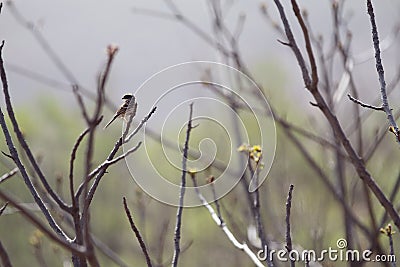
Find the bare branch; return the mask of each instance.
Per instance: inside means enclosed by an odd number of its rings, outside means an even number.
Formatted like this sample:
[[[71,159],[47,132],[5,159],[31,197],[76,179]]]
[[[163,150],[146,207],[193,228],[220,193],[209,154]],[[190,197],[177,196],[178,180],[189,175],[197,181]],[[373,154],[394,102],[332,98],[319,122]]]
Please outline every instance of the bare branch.
[[[289,190],[286,205],[286,247],[289,254],[292,250],[291,230],[290,223],[290,212],[292,201],[292,193],[295,185],[291,184]],[[290,261],[290,266],[293,267],[295,267],[295,261],[293,260]]]
[[[259,190],[259,185],[253,193],[248,195],[252,198],[250,209],[251,208],[254,219],[256,226],[258,236],[261,241],[262,247],[265,251],[266,255],[269,255],[269,249],[265,231],[260,209],[261,209],[260,195]],[[250,172],[250,177],[255,180],[254,184],[258,185],[259,173],[259,165],[260,161],[256,161],[251,159],[250,155],[248,155],[248,162],[247,166]],[[267,262],[269,266],[273,266],[273,262],[268,257]],[[252,165],[252,164],[254,162],[256,163],[255,170]]]
[[[145,8],[139,7],[136,7],[132,8],[133,15],[134,14],[136,14],[143,15],[151,17],[167,19],[172,20],[177,20],[176,15],[161,11]]]
[[[20,171],[25,183],[34,199],[37,204],[46,218],[49,224],[55,232],[65,239],[69,241],[69,238],[57,224],[50,213],[34,187],[31,180],[26,171],[25,168],[20,159],[17,151],[15,147],[10,134],[4,118],[4,115],[0,107],[0,124],[4,134],[8,148],[10,152],[12,158],[15,163]],[[4,40],[0,48],[0,72],[1,78],[3,85],[3,91],[8,94],[8,84],[6,74],[4,68],[4,63],[2,57],[2,49],[4,45]],[[22,133],[20,132],[17,124],[14,124],[17,135],[19,134],[23,141]],[[10,114],[14,115],[11,107]],[[14,116],[12,122],[16,123]],[[53,190],[49,191],[55,194]],[[33,161],[36,162],[34,159],[33,157]]]
[[[307,86],[311,84],[311,80],[305,61],[296,41],[287,18],[283,7],[279,0],[274,0],[275,3],[279,12],[282,22],[283,23],[285,32],[288,39],[290,48],[292,49],[302,72],[303,79],[305,83],[306,87]]]
[[[79,135],[73,147],[70,158],[69,165],[69,185],[71,201],[72,201],[71,215],[73,218],[73,223],[75,231],[75,244],[83,244],[83,238],[82,227],[80,219],[80,212],[79,201],[78,197],[75,197],[74,188],[74,164],[78,148],[84,138],[90,131],[90,126],[86,130]],[[77,255],[73,255],[73,261],[78,261],[84,265],[85,263],[85,258]],[[97,122],[96,126],[100,123],[103,117],[101,117]]]
[[[0,184],[5,181],[12,177],[17,173],[18,173],[19,169],[17,168],[15,168],[10,171],[11,172],[6,173],[0,177]]]
[[[42,222],[33,215],[25,208],[17,202],[17,201],[7,194],[0,190],[0,196],[3,200],[7,201],[13,206],[20,211],[23,216],[25,217],[42,232],[49,238],[55,242],[69,251],[76,253],[80,255],[85,255],[87,250],[83,247],[75,244],[70,240],[66,240],[66,239],[55,234],[44,226]]]
[[[285,131],[285,133],[301,153],[312,169],[317,175],[328,189],[328,191],[332,193],[335,200],[337,200],[343,207],[345,211],[347,216],[351,218],[351,219],[363,232],[366,236],[370,236],[370,232],[368,228],[360,221],[352,211],[348,204],[344,200],[340,194],[337,191],[334,185],[330,182],[329,178],[323,170],[311,156],[305,148],[303,144],[294,135],[291,131]]]
[[[316,102],[318,107],[322,112],[328,121],[332,129],[341,142],[359,176],[368,186],[384,208],[388,211],[396,226],[400,229],[400,217],[393,205],[387,198],[379,186],[375,181],[367,170],[364,162],[360,159],[344,132],[336,116],[332,113],[325,100],[317,88],[309,88],[310,80],[308,73],[307,69],[304,69],[306,65],[303,57],[296,43],[284,10],[279,0],[274,0],[282,19],[287,37],[292,45],[291,47],[303,74],[303,79],[306,86],[312,94]],[[302,34],[305,34],[304,30]]]
[[[393,116],[392,111],[390,108],[388,99],[386,91],[386,84],[384,76],[384,69],[382,64],[381,55],[379,44],[379,39],[378,32],[375,20],[375,16],[371,0],[367,0],[367,7],[372,29],[372,37],[375,53],[376,67],[379,79],[381,95],[382,99],[382,107],[387,116],[390,125],[394,128],[396,132],[399,132],[399,129],[395,120]],[[397,142],[400,143],[400,141],[397,137]]]
[[[127,198],[123,197],[123,203],[126,214],[130,223],[132,229],[139,243],[146,260],[147,265],[148,267],[152,267],[152,265],[150,257],[147,250],[146,246],[140,233],[134,222],[131,214],[127,204],[126,199]]]
[[[70,165],[69,173],[70,187],[70,191],[73,209],[77,207],[76,199],[74,189],[74,173],[73,175],[74,169],[74,163],[76,156],[77,151],[84,137],[89,133],[90,129],[91,128],[87,128],[86,130],[79,135],[73,147],[70,157],[69,165]],[[100,123],[103,117],[102,117],[97,121],[97,125]],[[81,185],[80,188],[83,188],[83,185]]]
[[[372,105],[366,104],[357,99],[353,97],[349,94],[347,94],[348,98],[355,103],[365,108],[367,108],[379,111],[384,111],[383,107],[381,106],[382,107],[377,107]]]
[[[85,118],[89,129],[87,147],[86,146],[85,165],[85,172],[83,181],[84,185],[84,201],[81,222],[84,234],[84,239],[88,252],[87,258],[90,264],[95,267],[99,265],[90,236],[90,230],[89,232],[90,224],[90,212],[89,207],[90,203],[89,198],[86,197],[89,191],[88,183],[84,181],[86,181],[90,173],[92,166],[92,161],[94,153],[94,142],[95,134],[97,127],[97,122],[101,116],[101,112],[104,104],[105,86],[109,76],[113,60],[118,50],[118,47],[110,44],[107,48],[107,62],[103,72],[99,76],[97,88],[97,99],[94,112],[91,118]],[[84,105],[82,104],[81,108],[84,109]]]
[[[297,4],[296,0],[291,0],[292,6],[295,16],[296,16],[303,33],[304,38],[306,47],[306,49],[309,59],[311,67],[311,72],[312,80],[310,85],[306,84],[306,85],[310,91],[317,90],[318,80],[318,76],[317,67],[312,47],[310,38],[309,36],[308,29],[303,19],[303,17],[299,8]]]
[[[80,93],[78,85],[73,85],[72,88],[74,94],[76,98],[81,111],[83,117],[86,122],[88,122],[90,120],[82,97]]]
[[[265,267],[259,259],[256,254],[253,253],[246,243],[240,243],[236,238],[232,232],[227,226],[224,222],[221,217],[221,214],[217,214],[210,204],[209,204],[205,198],[201,193],[198,186],[194,175],[193,174],[192,179],[195,191],[197,195],[203,206],[207,209],[211,216],[211,217],[217,225],[219,227],[220,227],[231,243],[237,248],[242,251],[246,253],[252,261],[257,267]],[[269,257],[269,255],[265,256]],[[247,186],[246,189],[248,188]]]
[[[0,72],[3,85],[3,91],[5,99],[8,114],[12,124],[18,140],[25,152],[36,173],[38,174],[39,178],[46,190],[50,195],[55,202],[64,210],[68,212],[70,208],[65,204],[57,194],[51,187],[48,182],[40,168],[27,143],[21,131],[16,118],[14,112],[10,97],[7,78],[4,66],[4,62],[2,57],[2,51],[4,46],[4,42],[3,40],[0,50]],[[14,162],[17,159],[13,158]]]
[[[217,212],[217,214],[221,222],[221,223],[225,223],[224,222],[222,218],[222,214],[220,208],[219,200],[218,200],[214,184],[214,176],[211,176],[209,182],[210,183],[213,195],[213,199],[215,199],[215,204]],[[195,182],[195,177],[193,177],[193,178]],[[197,187],[196,183],[194,186]]]
[[[165,0],[165,2],[170,10],[174,14],[175,18],[199,37],[205,41],[207,43],[213,47],[217,49],[223,54],[226,56],[229,56],[230,52],[223,46],[200,28],[187,17],[183,15],[183,14],[172,0]]]
[[[393,238],[393,234],[395,233],[392,228],[391,224],[388,224],[385,228],[381,228],[379,232],[387,236],[389,240],[390,254],[392,256],[394,256],[394,251]],[[391,264],[392,267],[396,267],[396,261],[392,261]]]
[[[10,202],[6,202],[0,209],[0,216],[1,216],[7,207],[9,203]]]
[[[181,188],[179,198],[179,206],[177,210],[176,221],[174,236],[174,253],[172,263],[172,267],[177,267],[179,258],[180,251],[181,227],[182,220],[182,216],[184,201],[184,196],[186,188],[187,161],[189,146],[190,132],[191,134],[192,126],[193,104],[191,102],[190,107],[189,118],[187,126],[186,136],[183,153],[182,162],[182,174],[180,188]]]
[[[136,151],[141,146],[142,142],[139,142],[137,145],[127,151],[123,154],[111,160],[107,160],[105,161],[92,171],[89,175],[86,180],[88,182],[94,178],[96,174],[97,174],[101,171],[105,170],[106,169],[110,166],[118,162],[123,159],[124,159],[132,153]],[[85,185],[83,184],[82,184],[83,186]]]
[[[143,118],[139,124],[132,133],[131,133],[124,139],[124,143],[126,143],[130,141],[132,137],[134,137],[144,125],[150,118],[154,113],[156,111],[157,107],[153,107],[151,111]],[[128,132],[127,130],[126,133]]]

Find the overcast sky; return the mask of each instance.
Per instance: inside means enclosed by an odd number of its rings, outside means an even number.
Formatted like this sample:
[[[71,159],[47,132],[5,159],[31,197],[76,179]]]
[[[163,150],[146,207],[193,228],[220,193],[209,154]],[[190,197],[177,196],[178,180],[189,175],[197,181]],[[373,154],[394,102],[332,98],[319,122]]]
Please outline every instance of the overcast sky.
[[[118,104],[122,94],[128,91],[133,91],[152,75],[171,65],[193,60],[203,60],[218,61],[217,52],[177,21],[135,13],[134,8],[142,8],[165,12],[170,12],[163,1],[130,1],[126,0],[106,1],[35,0],[35,1],[14,0],[13,2],[24,17],[35,25],[80,83],[92,91],[95,86],[95,77],[105,60],[105,47],[111,43],[118,44],[120,50],[114,64],[108,90],[109,96]],[[288,77],[287,88],[299,82],[301,77],[291,52],[276,41],[280,36],[275,32],[271,28],[261,16],[259,7],[262,1],[243,1],[224,1],[233,4],[225,17],[227,24],[234,29],[240,14],[246,14],[246,20],[240,42],[240,49],[247,64],[251,69],[264,64],[275,64],[278,68],[290,74],[293,69],[295,74]],[[7,63],[34,71],[61,82],[68,81],[48,58],[30,32],[17,23],[6,5],[0,17],[0,35],[7,43],[4,54]],[[352,17],[350,25],[354,35],[355,53],[362,52],[371,47],[369,20],[363,0],[346,1],[346,14]],[[52,88],[32,81],[14,72],[10,66],[9,77],[14,98],[18,103],[44,93],[59,94],[68,99],[73,99],[71,92],[59,93]],[[308,9],[313,32],[325,34],[330,32],[331,24],[328,0],[303,0],[298,3]],[[374,1],[380,36],[385,37],[399,20],[400,3],[395,0]],[[182,1],[174,1],[187,16],[207,32],[213,33],[210,24],[209,7],[206,1]],[[396,61],[398,46],[395,45],[384,54],[386,70],[389,76],[393,73],[390,68]],[[273,1],[265,1],[271,14],[276,17],[277,13]],[[365,71],[374,71],[374,65],[372,61],[365,67]],[[285,9],[290,12],[290,8]]]

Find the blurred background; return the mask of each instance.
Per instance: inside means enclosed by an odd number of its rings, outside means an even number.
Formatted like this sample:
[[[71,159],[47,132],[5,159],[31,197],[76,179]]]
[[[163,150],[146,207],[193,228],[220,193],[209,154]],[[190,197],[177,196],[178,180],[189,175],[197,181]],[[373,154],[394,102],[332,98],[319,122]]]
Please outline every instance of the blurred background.
[[[84,99],[90,108],[94,105],[89,96],[95,93],[98,74],[106,64],[106,45],[116,44],[119,48],[106,89],[108,104],[104,110],[104,122],[110,119],[121,102],[122,95],[128,92],[138,95],[138,112],[135,125],[148,113],[171,83],[204,77],[208,70],[202,66],[169,73],[168,79],[155,79],[149,87],[148,79],[168,67],[191,61],[210,61],[227,63],[219,51],[174,16],[174,10],[164,1],[33,1],[13,0],[5,3],[0,18],[0,38],[6,41],[3,53],[11,95],[20,125],[50,182],[68,202],[68,160],[74,142],[85,126],[71,88],[71,83],[77,82],[90,95]],[[166,114],[188,99],[204,96],[222,99],[215,92],[197,93],[205,87],[201,85],[174,98],[165,98],[146,127],[160,136],[150,139],[129,160],[128,165],[122,161],[111,167],[102,182],[93,202],[91,220],[94,235],[116,253],[129,266],[144,266],[145,262],[125,216],[121,196],[126,196],[136,222],[149,248],[150,255],[158,266],[168,266],[173,252],[173,235],[176,207],[157,201],[136,184],[131,173],[135,168],[136,178],[146,180],[154,171],[145,167],[150,154],[162,176],[179,185],[179,169],[172,169],[164,158],[158,142],[163,134],[177,146],[172,151],[179,165],[179,145],[184,141],[184,123],[188,116],[188,103],[169,116],[169,124],[164,125]],[[295,184],[292,211],[292,242],[302,248],[319,250],[336,246],[336,240],[345,237],[344,215],[341,207],[321,180],[281,127],[268,118],[260,128],[266,129],[267,135],[264,151],[268,175],[260,190],[262,213],[268,240],[282,248],[285,240],[285,204],[289,184]],[[280,117],[327,140],[334,140],[332,132],[319,110],[309,104],[313,99],[305,88],[297,63],[290,49],[276,40],[287,41],[273,26],[273,20],[280,24],[274,1],[249,1],[228,0],[220,2],[226,27],[233,32],[241,25],[242,29],[238,43],[238,50],[247,68],[270,104]],[[179,266],[253,266],[247,256],[234,248],[203,207],[184,209],[182,243],[185,248]],[[351,32],[351,44],[348,54],[354,59],[353,78],[358,89],[358,98],[367,104],[379,99],[379,86],[373,55],[370,25],[364,1],[340,1],[346,28],[341,33],[343,39],[347,38],[346,31]],[[11,210],[0,218],[0,238],[15,266],[42,266],[41,257],[48,266],[69,266],[70,255],[44,237],[17,212]],[[395,113],[400,96],[397,82],[400,43],[398,38],[400,4],[397,0],[374,1],[375,12],[383,51],[382,57],[388,83],[393,85],[389,99]],[[386,194],[390,195],[399,175],[398,159],[399,151],[392,134],[386,133],[367,163],[368,169]],[[258,250],[248,233],[253,224],[242,187],[238,185],[220,200],[223,215],[228,225],[240,241],[248,242],[254,252]],[[193,133],[193,146],[198,148],[199,141],[206,137],[214,141],[218,159],[225,163],[238,159],[237,147],[242,143],[258,144],[260,130],[244,112],[240,118],[249,123],[244,127],[250,138],[225,144],[227,133],[202,123]],[[344,71],[341,58],[332,58],[331,81],[334,110],[351,141],[358,144],[356,135],[354,105],[346,96],[350,89],[339,90]],[[363,223],[372,228],[371,207],[378,221],[384,211],[376,199],[371,197],[372,206],[368,207],[363,185],[351,165],[347,163],[342,167],[347,191],[346,201]],[[333,40],[332,1],[317,1],[303,0],[298,3],[305,10],[314,35],[324,40],[323,52],[328,53]],[[172,1],[180,12],[203,32],[215,37],[210,1]],[[376,143],[379,135],[388,128],[386,115],[361,108],[363,143],[358,147],[363,156]],[[337,191],[341,187],[337,178],[335,152],[299,134],[299,139],[328,177]],[[121,132],[120,120],[105,131],[98,130],[95,149],[95,164],[100,164],[107,156]],[[16,176],[0,185],[24,203],[32,200],[20,176]],[[221,105],[197,104],[194,108],[196,114],[218,115],[230,135],[230,126]],[[352,242],[353,248],[366,249],[371,245],[355,226]],[[300,46],[304,42],[289,4],[283,1]],[[220,176],[220,171],[209,168],[197,175],[201,185],[209,175]],[[4,174],[14,168],[12,161],[3,156],[0,161],[0,170]],[[76,178],[83,174],[83,148],[77,157]],[[101,252],[96,252],[103,266],[119,266]],[[384,252],[389,253],[388,240],[383,234],[378,239]],[[324,262],[323,266],[348,266],[346,262]],[[132,142],[148,139],[143,130]],[[399,246],[400,238],[394,235],[395,248]],[[1,142],[1,151],[8,151],[5,142]],[[61,215],[56,219],[68,229]],[[54,57],[59,58],[63,72],[55,62]],[[243,92],[245,100],[255,97]],[[382,266],[371,262],[365,266]],[[269,18],[261,11],[267,9]]]

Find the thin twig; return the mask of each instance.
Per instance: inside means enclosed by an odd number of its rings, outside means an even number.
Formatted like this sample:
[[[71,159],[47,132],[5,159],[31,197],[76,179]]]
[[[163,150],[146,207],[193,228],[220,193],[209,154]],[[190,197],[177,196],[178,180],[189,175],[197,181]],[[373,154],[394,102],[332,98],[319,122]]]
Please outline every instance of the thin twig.
[[[119,48],[113,45],[109,45],[107,48],[107,56],[108,56],[106,65],[103,71],[99,76],[97,88],[97,99],[94,112],[91,118],[85,118],[89,129],[89,133],[86,150],[85,161],[85,167],[84,182],[86,181],[90,173],[92,166],[92,161],[94,153],[94,146],[95,134],[97,127],[96,123],[100,118],[104,103],[105,87],[110,73],[113,60]],[[95,267],[99,265],[90,236],[90,230],[89,232],[90,224],[90,212],[89,208],[90,202],[87,197],[89,190],[88,183],[84,183],[84,200],[81,222],[84,233],[84,238],[85,242],[88,252],[88,256],[87,258],[90,264]],[[84,104],[81,108],[84,109]]]
[[[16,166],[16,168],[12,169],[10,172],[6,173],[0,177],[0,184],[5,181],[12,177],[17,173],[19,172],[19,170]]]
[[[216,213],[215,211],[205,198],[201,193],[198,186],[196,181],[195,176],[192,176],[192,179],[195,191],[199,199],[203,206],[207,209],[217,226],[220,227],[229,240],[234,246],[240,250],[245,252],[257,267],[265,267],[257,256],[257,255],[253,253],[246,243],[240,243],[236,238],[232,232],[227,226],[222,219],[222,218],[221,214]],[[269,258],[269,255],[265,255],[268,257]],[[269,261],[273,260],[269,259]],[[246,189],[248,188],[247,186]]]
[[[395,232],[393,230],[391,224],[388,224],[386,227],[382,228],[380,228],[380,233],[381,233],[388,237],[389,241],[390,253],[389,255],[395,259],[394,248],[393,241],[393,237],[392,237]],[[391,267],[396,267],[396,261],[395,260],[391,261]],[[388,259],[390,259],[389,257],[388,255]]]
[[[388,235],[389,241],[390,251],[390,255],[394,256],[395,255],[394,252],[393,236],[393,233],[389,233]],[[394,267],[396,267],[396,261],[392,261],[394,262],[391,262],[391,266]]]
[[[135,136],[144,125],[150,118],[154,113],[156,111],[157,107],[153,107],[151,111],[143,118],[139,124],[132,133],[129,134],[124,140],[125,143],[129,142],[133,136]]]
[[[367,108],[379,111],[384,111],[383,107],[382,106],[378,107],[372,105],[366,104],[357,99],[353,97],[349,94],[347,94],[348,98],[355,103],[365,108]]]
[[[79,135],[73,147],[70,158],[69,178],[70,184],[70,191],[72,203],[73,203],[72,206],[75,207],[77,206],[76,203],[74,191],[74,163],[76,156],[77,150],[83,139],[88,133],[90,129],[88,127],[86,130]]]
[[[286,205],[286,247],[289,254],[292,250],[291,230],[290,223],[290,217],[292,201],[292,194],[294,187],[294,186],[292,183],[289,188],[289,190]],[[291,259],[290,262],[290,266],[293,267],[295,266],[295,261]]]
[[[124,262],[116,252],[115,252],[108,246],[96,237],[95,235],[91,234],[91,238],[93,242],[97,249],[101,252],[119,267],[129,267],[129,265]]]
[[[182,162],[182,174],[180,188],[179,201],[179,205],[177,210],[175,230],[174,233],[174,253],[172,263],[172,267],[177,267],[181,248],[180,249],[181,230],[182,216],[184,201],[184,197],[186,186],[187,161],[189,146],[190,133],[192,129],[193,102],[190,106],[189,118],[187,126],[186,136],[183,153]]]
[[[11,261],[10,260],[8,254],[5,249],[1,242],[0,243],[0,258],[2,262],[2,266],[5,267],[12,267]],[[0,10],[1,12],[2,3],[0,3]]]
[[[0,209],[0,216],[1,216],[7,207],[9,203],[10,202],[6,202]]]
[[[88,128],[80,134],[74,144],[70,157],[70,167],[69,172],[70,188],[70,192],[72,201],[73,205],[72,203],[73,208],[76,207],[76,201],[74,189],[74,163],[76,156],[77,151],[81,143],[85,136],[89,133],[90,129],[91,128]],[[101,116],[99,120],[97,122],[97,126],[101,122],[103,117]]]
[[[310,91],[318,90],[317,89],[318,83],[318,74],[317,67],[312,47],[310,38],[308,33],[308,29],[303,19],[303,17],[300,11],[300,9],[296,1],[297,0],[291,0],[293,10],[296,17],[302,30],[305,42],[306,48],[306,49],[311,67],[311,77],[312,79],[310,84],[305,83],[307,84],[306,85]]]
[[[86,130],[79,135],[73,147],[71,154],[69,163],[70,167],[69,172],[69,179],[70,195],[72,203],[71,214],[73,218],[75,233],[76,236],[74,242],[77,244],[83,244],[83,238],[82,227],[80,219],[80,212],[79,201],[78,197],[75,197],[74,188],[74,164],[78,148],[84,138],[90,131],[90,126]],[[86,261],[83,257],[73,255],[73,261],[79,261],[80,264]],[[102,116],[98,121],[97,125],[99,124],[102,118]]]
[[[400,171],[397,177],[395,185],[394,185],[389,198],[392,202],[394,201],[399,191],[400,187]],[[387,211],[385,211],[381,218],[379,226],[382,228],[388,217],[388,215]]]
[[[90,121],[88,113],[81,94],[80,95],[80,91],[78,85],[73,85],[72,88],[72,90],[75,96],[81,111],[82,116],[86,122]],[[94,101],[97,102],[97,100]]]
[[[230,52],[223,46],[218,42],[213,39],[208,33],[204,31],[199,27],[191,20],[187,17],[182,14],[182,13],[176,5],[172,0],[165,0],[165,4],[166,3],[168,7],[174,15],[177,21],[179,21],[185,26],[211,46],[217,49],[223,54],[227,56],[229,56]]]
[[[354,224],[358,226],[366,236],[370,236],[370,232],[367,226],[364,225],[356,216],[352,211],[352,210],[342,197],[337,191],[334,185],[330,181],[329,177],[327,175],[317,163],[311,156],[302,143],[291,131],[284,131],[288,137],[298,149],[312,169],[317,175],[328,189],[329,192],[331,192],[335,200],[339,202],[343,207],[346,212],[346,216],[350,217]]]
[[[123,154],[111,160],[107,160],[105,161],[93,170],[89,175],[86,180],[88,182],[95,177],[95,175],[99,173],[101,171],[118,162],[123,159],[127,158],[130,154],[138,150],[142,143],[143,142],[139,142],[137,145],[127,151]]]
[[[156,250],[155,251],[157,255],[155,256],[156,260],[156,266],[163,266],[165,265],[161,264],[163,261],[163,255],[165,247],[166,239],[170,221],[167,219],[162,223],[161,230],[159,234],[156,239],[157,240],[158,240],[157,244],[158,246]]]
[[[373,156],[384,139],[384,138],[387,134],[388,130],[387,125],[383,125],[376,135],[374,140],[372,141],[363,158],[366,163],[370,161]],[[396,121],[399,117],[400,119],[400,110],[399,110],[395,113],[395,117]],[[393,132],[396,137],[397,139],[399,135],[398,134],[394,132],[394,128],[393,128]],[[389,127],[389,132],[392,128],[390,127]]]
[[[23,66],[11,63],[8,63],[7,66],[8,71],[19,75],[28,79],[39,83],[47,86],[51,89],[62,90],[60,91],[71,92],[71,85],[67,82],[63,82],[39,73],[35,71],[29,69]],[[79,90],[81,94],[93,102],[97,101],[95,93],[86,89],[81,86],[79,86]],[[115,110],[116,106],[107,98],[105,103],[110,110]],[[72,88],[77,87],[77,85],[72,85]]]
[[[69,242],[70,239],[58,225],[52,216],[47,208],[33,185],[31,180],[27,173],[25,168],[20,159],[17,151],[15,147],[10,134],[4,118],[4,115],[0,107],[0,124],[4,134],[9,151],[13,160],[19,169],[24,181],[28,188],[35,201],[41,210],[45,217],[51,227],[55,232]],[[0,48],[0,72],[4,91],[8,93],[8,84],[7,79],[4,68],[4,63],[2,57],[2,49],[4,45],[4,40]],[[19,131],[20,135],[22,133]]]
[[[283,7],[279,0],[274,0],[275,3],[279,12],[280,16],[284,26],[285,33],[288,39],[290,46],[289,46],[293,51],[300,67],[305,85],[307,86],[311,84],[311,79],[303,56],[298,46],[294,36],[292,32]]]
[[[395,130],[398,134],[399,129],[395,120],[393,116],[392,111],[390,108],[388,99],[386,91],[386,84],[384,76],[384,69],[382,64],[378,32],[375,20],[375,16],[371,0],[367,0],[367,8],[370,19],[372,30],[372,37],[375,53],[376,67],[379,79],[381,95],[382,99],[382,107],[387,116],[389,123]],[[400,143],[399,138],[396,138],[397,142]]]
[[[211,191],[212,189],[213,199],[215,200],[215,204],[217,212],[217,214],[222,224],[223,222],[224,224],[223,218],[222,220],[222,215],[220,207],[219,201],[217,197],[215,188],[214,183],[214,181],[210,181]],[[193,185],[196,187],[197,187],[197,185]],[[193,179],[195,179],[194,176]]]
[[[248,164],[247,166],[250,172],[250,178],[256,180],[252,182],[257,186],[253,193],[249,195],[252,199],[251,208],[255,223],[256,223],[257,234],[261,241],[262,247],[265,251],[266,255],[270,254],[269,244],[268,244],[265,231],[264,226],[261,215],[261,210],[260,212],[261,207],[259,189],[258,183],[260,182],[258,181],[259,175],[259,168],[258,163],[259,165],[260,161],[256,162],[255,170],[254,170],[252,165],[253,161],[250,157],[249,155],[248,157]],[[273,266],[273,262],[270,262],[268,256],[268,266]]]
[[[400,187],[400,171],[399,173],[396,180],[395,185],[394,185],[389,198],[389,199],[392,203],[394,200],[395,199]],[[388,214],[386,210],[385,210],[379,222],[379,227],[383,227],[388,218]],[[371,244],[373,245],[370,245],[370,250],[374,250],[374,247],[376,247],[378,240],[379,232],[376,231],[372,239],[375,242]]]
[[[127,198],[123,197],[123,203],[125,211],[129,221],[131,227],[139,243],[146,260],[147,265],[148,267],[152,267],[152,263],[145,244],[143,239],[139,231],[134,222],[130,211],[127,204],[126,199]]]
[[[7,109],[7,112],[13,126],[14,131],[16,134],[18,141],[25,152],[36,173],[38,174],[39,178],[46,190],[50,195],[55,202],[64,210],[68,212],[69,208],[54,191],[49,184],[38,164],[29,147],[21,131],[17,121],[11,101],[8,85],[6,73],[5,71],[3,58],[2,53],[4,45],[4,40],[0,47],[0,72],[3,85],[3,91]]]

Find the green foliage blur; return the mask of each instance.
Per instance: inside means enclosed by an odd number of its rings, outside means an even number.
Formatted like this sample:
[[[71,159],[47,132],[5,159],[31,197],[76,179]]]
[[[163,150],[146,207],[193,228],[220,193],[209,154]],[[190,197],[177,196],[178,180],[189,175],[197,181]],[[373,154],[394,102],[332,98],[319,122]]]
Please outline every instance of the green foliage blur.
[[[305,249],[321,250],[330,247],[336,248],[336,240],[344,237],[344,214],[339,204],[288,138],[283,129],[277,126],[277,148],[274,163],[268,177],[260,189],[262,215],[268,237],[279,249],[285,246],[285,204],[289,185],[294,184],[291,221],[293,243]],[[135,221],[145,240],[154,263],[165,266],[169,265],[173,251],[173,231],[176,208],[161,203],[150,197],[137,186],[131,176],[123,160],[110,168],[101,183],[91,207],[91,228],[96,238],[111,248],[129,266],[146,266],[138,243],[131,230],[122,205],[122,197],[126,196]],[[58,101],[56,93],[39,97],[28,104],[16,107],[17,117],[26,138],[51,184],[69,204],[68,171],[70,153],[75,140],[85,126],[75,103],[72,108]],[[184,249],[179,266],[254,266],[247,256],[232,245],[203,207],[184,209],[182,242]],[[8,252],[14,266],[40,266],[37,256],[42,254],[47,266],[70,266],[70,254],[52,243],[44,236],[38,234],[35,228],[18,212],[10,208],[0,219],[0,239]],[[321,134],[326,138],[331,138],[332,134],[317,110],[313,110],[314,122],[310,122],[311,116],[284,91],[286,74],[279,70],[274,62],[275,67],[262,65],[254,67],[254,74],[266,88],[269,99],[279,114],[284,114],[288,121]],[[242,186],[238,185],[220,201],[224,219],[239,241],[247,242],[255,253],[259,248],[253,246],[247,235],[248,227],[253,223]],[[389,194],[399,172],[397,164],[398,150],[393,147],[393,137],[389,133],[374,156],[366,165],[384,191]],[[346,185],[349,191],[348,200],[356,215],[367,225],[371,225],[362,184],[353,168],[348,165],[345,169]],[[96,137],[94,165],[99,164],[105,159],[120,134],[120,127],[116,125],[104,131],[98,130]],[[334,154],[326,148],[300,137],[303,144],[327,173],[333,184],[337,186],[334,168]],[[18,174],[0,186],[24,203],[34,202],[21,178]],[[75,167],[75,185],[82,181],[85,141],[79,151]],[[382,124],[376,116],[363,126],[366,143],[374,139],[374,129]],[[1,156],[0,171],[6,173],[15,167],[10,159]],[[53,214],[68,233],[73,233],[62,215],[52,210]],[[97,253],[102,266],[117,266],[97,249]],[[358,240],[354,248],[365,249],[363,234],[356,229]],[[379,219],[384,210],[372,196],[374,212]],[[381,235],[380,240],[385,252],[389,253],[387,236]],[[209,174],[219,174],[212,168],[198,178],[204,180]],[[167,165],[160,165],[160,170],[172,174]],[[394,238],[395,248],[399,245],[400,239],[396,233]],[[104,110],[106,120],[113,115],[110,110]],[[8,152],[5,142],[0,142],[1,150]],[[200,132],[194,132],[192,142],[196,142],[196,135],[202,136]],[[219,152],[222,159],[226,153],[221,147]],[[25,161],[26,166],[35,181],[31,168]],[[36,216],[43,219],[39,211],[33,211]],[[344,266],[347,264],[338,262],[333,266]],[[22,157],[22,150],[17,146]]]

